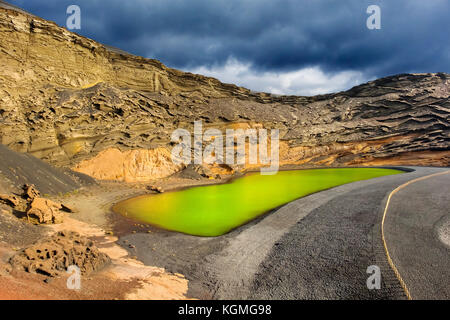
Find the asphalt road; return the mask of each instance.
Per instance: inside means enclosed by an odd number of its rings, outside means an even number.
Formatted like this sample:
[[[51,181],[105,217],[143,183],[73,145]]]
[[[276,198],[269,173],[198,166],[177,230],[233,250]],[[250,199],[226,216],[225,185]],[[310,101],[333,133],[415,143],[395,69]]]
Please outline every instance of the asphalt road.
[[[444,168],[427,168],[415,167],[413,172],[352,183],[314,194],[292,202],[257,220],[220,237],[204,238],[160,230],[147,234],[131,234],[120,239],[126,249],[130,243],[136,246],[129,251],[147,264],[163,267],[169,271],[183,273],[189,280],[189,295],[196,298],[232,299],[406,299],[405,293],[387,262],[381,237],[381,221],[388,194],[400,185],[412,179],[448,170]],[[442,269],[449,270],[448,249],[440,240],[431,243],[427,234],[434,231],[423,229],[424,221],[433,226],[432,230],[440,230],[440,237],[446,239],[448,222],[444,217],[448,212],[448,181],[450,176],[446,175],[417,185],[410,185],[393,197],[385,224],[386,237],[391,255],[398,267],[413,296],[420,297],[417,292],[423,290],[436,293],[438,298],[448,298],[447,274]],[[380,266],[382,279],[381,290],[368,290],[366,283],[368,276],[366,268],[373,265]],[[430,265],[413,258],[422,255],[421,250],[427,251],[433,266],[440,266],[433,272],[429,272]],[[434,213],[429,217],[428,203],[420,200],[429,198],[434,205]],[[410,222],[423,232],[423,237],[417,236],[417,231],[408,229]],[[436,254],[429,250],[430,246],[437,249]],[[408,237],[417,241],[412,246]],[[415,212],[405,216],[402,212]],[[434,280],[427,280],[425,273]],[[435,185],[430,190],[428,183]],[[424,289],[424,283],[431,288]]]
[[[398,191],[393,197],[389,206],[385,224],[386,240],[390,254],[413,299],[450,299],[450,172],[443,175],[436,176],[420,181],[415,182]]]

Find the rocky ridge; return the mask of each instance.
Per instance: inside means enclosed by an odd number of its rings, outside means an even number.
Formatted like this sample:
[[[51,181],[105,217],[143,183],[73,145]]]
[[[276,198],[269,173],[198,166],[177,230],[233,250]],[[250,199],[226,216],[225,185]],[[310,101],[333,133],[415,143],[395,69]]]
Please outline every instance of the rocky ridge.
[[[280,164],[301,164],[307,166],[380,165],[398,164],[448,166],[450,162],[450,132],[449,128],[450,94],[450,75],[445,73],[431,74],[402,74],[373,81],[339,93],[311,97],[281,96],[254,92],[210,78],[168,68],[158,61],[135,56],[115,50],[66,30],[49,21],[11,9],[0,8],[0,131],[1,143],[16,151],[29,153],[52,164],[69,167],[97,178],[127,181],[140,181],[167,176],[182,169],[167,161],[167,155],[171,148],[171,133],[178,128],[193,129],[193,120],[202,120],[205,128],[255,128],[280,129]],[[111,167],[101,168],[118,155],[124,161]]]

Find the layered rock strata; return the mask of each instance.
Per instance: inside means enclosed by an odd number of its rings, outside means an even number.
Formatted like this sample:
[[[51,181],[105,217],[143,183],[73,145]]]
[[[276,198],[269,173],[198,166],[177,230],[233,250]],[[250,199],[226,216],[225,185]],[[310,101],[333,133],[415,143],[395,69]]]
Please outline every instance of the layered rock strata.
[[[254,92],[210,78],[168,68],[156,60],[146,59],[115,50],[66,30],[49,21],[11,9],[0,8],[0,119],[0,142],[16,151],[27,152],[54,165],[69,167],[99,179],[130,181],[143,181],[166,176],[183,169],[167,160],[172,146],[171,133],[178,128],[193,130],[193,120],[203,120],[204,129],[251,128],[280,129],[280,160],[282,164],[302,164],[307,166],[378,165],[425,165],[448,166],[450,162],[450,132],[449,128],[450,94],[450,75],[442,73],[434,74],[402,74],[373,81],[339,93],[311,97],[281,96]]]

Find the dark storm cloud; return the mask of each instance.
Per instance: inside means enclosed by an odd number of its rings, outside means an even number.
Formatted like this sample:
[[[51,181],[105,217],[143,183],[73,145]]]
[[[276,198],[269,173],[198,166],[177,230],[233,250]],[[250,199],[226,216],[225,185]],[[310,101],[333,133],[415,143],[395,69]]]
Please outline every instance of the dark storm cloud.
[[[37,15],[56,22],[61,25],[65,25],[67,5],[78,4],[82,11],[82,29],[79,33],[96,40],[142,56],[159,59],[168,66],[185,69],[194,69],[201,66],[222,66],[232,57],[244,63],[249,63],[255,71],[285,72],[316,66],[328,73],[350,70],[360,71],[369,77],[376,77],[405,72],[450,72],[450,45],[449,41],[450,19],[450,0],[346,0],[251,0],[128,0],[16,0],[11,2]],[[380,5],[382,12],[382,30],[370,30],[366,29],[367,7],[372,4]]]

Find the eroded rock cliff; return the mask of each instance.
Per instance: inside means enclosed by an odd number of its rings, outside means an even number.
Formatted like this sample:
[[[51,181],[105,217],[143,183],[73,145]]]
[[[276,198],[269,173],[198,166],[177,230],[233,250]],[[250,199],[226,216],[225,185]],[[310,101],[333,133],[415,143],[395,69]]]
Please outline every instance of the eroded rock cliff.
[[[202,120],[206,129],[211,126],[222,130],[234,126],[276,128],[280,130],[281,145],[280,154],[282,164],[326,165],[378,165],[383,164],[450,165],[449,113],[450,109],[450,74],[403,74],[373,81],[340,93],[312,97],[280,96],[254,92],[232,85],[224,84],[215,79],[183,72],[168,68],[156,60],[145,59],[106,47],[92,40],[82,37],[43,19],[10,9],[0,8],[0,142],[17,151],[30,153],[53,164],[74,168],[97,178],[135,181],[163,177],[177,171],[180,167],[167,163],[167,155],[171,147],[170,136],[173,130],[180,128],[192,129],[194,120]],[[104,160],[114,153],[118,156],[111,162]]]

